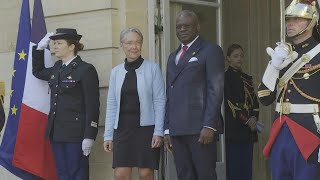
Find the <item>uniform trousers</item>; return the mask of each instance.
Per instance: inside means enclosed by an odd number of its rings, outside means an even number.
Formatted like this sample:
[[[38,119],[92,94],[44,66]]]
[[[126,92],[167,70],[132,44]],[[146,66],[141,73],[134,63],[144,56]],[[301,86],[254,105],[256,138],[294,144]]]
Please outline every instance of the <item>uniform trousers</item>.
[[[185,135],[181,136],[170,136],[173,150],[174,159],[179,180],[217,180],[216,169],[215,171],[216,165],[216,143],[215,141],[207,145],[200,144],[198,141],[200,135]]]
[[[89,161],[88,156],[84,156],[83,154],[82,147],[82,142],[76,143],[57,142],[51,141],[52,148],[53,150],[56,167],[58,178],[58,180],[89,180]]]
[[[226,168],[227,174],[227,180],[252,180],[252,170],[253,150],[253,143],[233,143],[229,142],[231,143],[226,143],[226,164],[227,170]]]
[[[316,175],[318,170],[315,164],[308,164],[301,154],[289,129],[288,124],[284,123],[272,147],[270,155],[270,162],[273,180],[317,180]]]

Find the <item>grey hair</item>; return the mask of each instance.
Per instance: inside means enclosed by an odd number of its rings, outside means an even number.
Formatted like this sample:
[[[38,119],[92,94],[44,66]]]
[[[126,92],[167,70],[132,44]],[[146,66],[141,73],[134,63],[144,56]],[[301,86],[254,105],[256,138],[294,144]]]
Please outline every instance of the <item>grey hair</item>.
[[[189,10],[184,10],[180,12],[177,16],[177,18],[179,18],[183,16],[188,17],[192,17],[198,25],[199,23],[199,18],[197,14],[193,11]]]
[[[138,34],[141,38],[141,39],[143,43],[143,36],[141,32],[138,28],[126,28],[122,30],[120,34],[120,43],[123,43],[124,41],[125,35],[131,32],[134,32]]]

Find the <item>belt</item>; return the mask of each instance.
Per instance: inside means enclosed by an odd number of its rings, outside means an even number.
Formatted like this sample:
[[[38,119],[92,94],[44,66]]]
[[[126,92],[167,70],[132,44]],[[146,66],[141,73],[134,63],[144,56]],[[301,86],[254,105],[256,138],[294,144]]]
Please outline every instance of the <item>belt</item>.
[[[292,104],[288,102],[283,102],[281,106],[280,103],[277,103],[276,106],[276,111],[279,113],[282,107],[282,114],[299,113],[318,113],[319,111],[319,105],[317,104]]]

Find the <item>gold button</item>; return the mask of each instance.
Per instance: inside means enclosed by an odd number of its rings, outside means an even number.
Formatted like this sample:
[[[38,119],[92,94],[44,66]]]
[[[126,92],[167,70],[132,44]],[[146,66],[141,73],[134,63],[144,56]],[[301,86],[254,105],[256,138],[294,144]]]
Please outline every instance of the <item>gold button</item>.
[[[310,44],[307,43],[303,45],[302,44],[302,48],[304,48],[308,46]]]
[[[302,61],[305,62],[309,62],[310,60],[310,56],[306,54],[303,54],[302,57]]]

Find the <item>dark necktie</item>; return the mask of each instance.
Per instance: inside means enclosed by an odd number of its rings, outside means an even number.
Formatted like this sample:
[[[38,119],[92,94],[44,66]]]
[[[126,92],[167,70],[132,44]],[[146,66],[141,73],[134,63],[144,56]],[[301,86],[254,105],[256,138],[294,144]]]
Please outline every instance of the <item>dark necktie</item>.
[[[183,46],[182,48],[182,52],[179,58],[178,62],[179,64],[179,62],[182,58],[186,52],[188,48],[188,46]]]
[[[66,65],[64,64],[63,64],[60,69],[60,71],[59,69],[60,74],[66,69]]]

